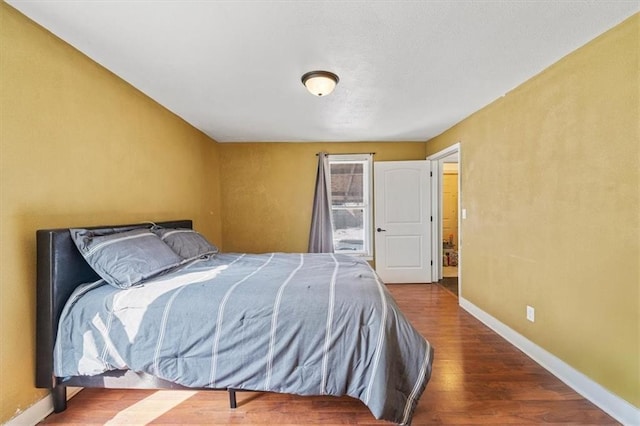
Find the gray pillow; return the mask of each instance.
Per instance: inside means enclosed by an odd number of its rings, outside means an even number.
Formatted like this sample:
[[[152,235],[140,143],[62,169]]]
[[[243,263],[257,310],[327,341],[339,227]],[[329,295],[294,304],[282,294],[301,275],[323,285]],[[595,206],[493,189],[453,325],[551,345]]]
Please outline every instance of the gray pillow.
[[[71,236],[75,244],[89,265],[108,283],[118,288],[128,288],[140,284],[146,280],[169,270],[181,264],[184,260],[174,253],[172,249],[161,241],[159,237],[148,229],[141,228],[128,231],[104,235],[99,231],[95,231],[84,229],[70,229]]]
[[[183,228],[168,228],[154,227],[152,230],[177,254],[186,260],[192,260],[203,256],[215,254],[219,252],[218,248],[212,244],[201,234],[191,229]]]

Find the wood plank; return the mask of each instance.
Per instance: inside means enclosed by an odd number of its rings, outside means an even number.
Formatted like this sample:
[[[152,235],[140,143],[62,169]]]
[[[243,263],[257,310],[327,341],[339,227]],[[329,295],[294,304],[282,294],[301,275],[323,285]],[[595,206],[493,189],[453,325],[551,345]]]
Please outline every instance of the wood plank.
[[[533,425],[557,423],[587,425],[617,425],[616,421],[567,386],[458,306],[456,297],[438,285],[410,284],[394,284],[388,288],[411,323],[436,347],[432,378],[416,409],[413,425],[442,424],[489,425]],[[187,397],[177,397],[174,391],[86,389],[70,400],[66,412],[51,415],[40,424],[69,425],[137,424],[175,425],[229,424],[240,425],[265,424],[292,425],[342,425],[346,424],[379,425],[389,423],[375,420],[364,404],[349,397],[311,397],[259,392],[238,392],[238,409],[232,410],[229,406],[226,392],[195,392]]]

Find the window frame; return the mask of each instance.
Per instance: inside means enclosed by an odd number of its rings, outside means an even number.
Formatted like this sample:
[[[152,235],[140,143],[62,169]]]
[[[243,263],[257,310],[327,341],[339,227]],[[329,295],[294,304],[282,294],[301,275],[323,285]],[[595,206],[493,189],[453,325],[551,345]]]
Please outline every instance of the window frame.
[[[329,154],[327,158],[329,173],[327,174],[329,182],[328,182],[332,228],[332,238],[335,233],[334,220],[334,210],[345,210],[363,208],[363,231],[364,235],[363,250],[355,252],[351,250],[336,250],[334,247],[334,252],[363,258],[366,260],[373,260],[373,158],[373,154]],[[332,202],[331,183],[332,178],[331,167],[332,164],[355,164],[363,164],[363,199],[362,206],[346,206],[334,207]]]

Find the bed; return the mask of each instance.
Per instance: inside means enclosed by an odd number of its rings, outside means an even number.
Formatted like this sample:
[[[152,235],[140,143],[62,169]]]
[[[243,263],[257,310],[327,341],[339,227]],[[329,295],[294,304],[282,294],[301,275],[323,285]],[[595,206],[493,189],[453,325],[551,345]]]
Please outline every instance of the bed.
[[[51,389],[56,413],[66,409],[66,387],[84,387],[227,390],[234,409],[236,390],[277,392],[304,395],[347,395],[361,400],[376,418],[407,425],[431,375],[433,348],[410,324],[368,263],[350,256],[334,254],[270,253],[265,254],[221,253],[201,235],[193,231],[190,219],[160,223],[37,230],[37,280],[36,387]],[[122,245],[136,243],[146,251],[141,255]],[[137,264],[128,263],[134,257]]]

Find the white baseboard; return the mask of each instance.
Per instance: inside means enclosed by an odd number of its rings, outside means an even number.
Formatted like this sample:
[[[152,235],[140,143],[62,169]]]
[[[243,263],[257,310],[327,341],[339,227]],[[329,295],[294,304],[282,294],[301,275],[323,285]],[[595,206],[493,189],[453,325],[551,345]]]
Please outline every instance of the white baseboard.
[[[4,426],[35,426],[53,412],[53,399],[50,394],[34,404],[7,422]],[[73,387],[67,387],[67,400],[69,400],[79,392],[83,388]]]
[[[479,308],[469,301],[460,296],[459,301],[461,307],[526,354],[528,356],[577,392],[624,425],[633,426],[640,425],[640,409],[614,394],[563,361],[526,338]]]

